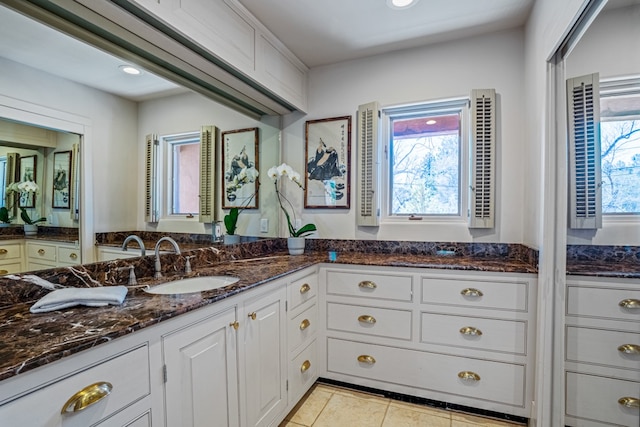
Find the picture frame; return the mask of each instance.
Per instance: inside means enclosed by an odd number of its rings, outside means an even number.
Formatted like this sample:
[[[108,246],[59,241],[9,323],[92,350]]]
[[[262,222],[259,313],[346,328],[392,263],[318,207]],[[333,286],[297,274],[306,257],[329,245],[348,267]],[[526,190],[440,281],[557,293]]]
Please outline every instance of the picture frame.
[[[259,131],[257,127],[226,131],[221,133],[222,145],[222,209],[230,209],[234,207],[245,209],[257,209],[259,205],[259,196],[258,192],[259,186],[258,176],[259,168]]]
[[[350,182],[351,116],[342,116],[333,118],[305,121],[305,176],[304,207],[311,209],[350,209]]]
[[[29,181],[37,182],[36,174],[37,160],[35,155],[20,157],[19,170],[20,182]],[[35,208],[35,204],[36,194],[28,192],[21,192],[18,201],[18,206],[21,208]]]
[[[70,209],[71,194],[70,177],[70,173],[72,165],[72,151],[62,151],[53,153],[53,170],[52,185],[53,189],[52,206],[55,209]]]

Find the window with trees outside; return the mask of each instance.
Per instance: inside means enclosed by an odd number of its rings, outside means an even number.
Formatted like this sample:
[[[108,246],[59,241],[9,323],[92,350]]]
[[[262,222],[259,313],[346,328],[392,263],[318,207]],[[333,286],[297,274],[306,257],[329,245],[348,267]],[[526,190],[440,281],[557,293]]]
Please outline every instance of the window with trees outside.
[[[167,179],[164,192],[167,202],[167,214],[172,215],[199,214],[199,173],[200,151],[200,132],[171,136],[162,137],[162,144],[166,154]]]
[[[460,166],[468,162],[464,127],[465,113],[468,109],[468,99],[460,99],[452,101],[429,103],[409,107],[393,108],[384,110],[389,143],[385,150],[388,160],[387,172],[388,176],[388,214],[393,217],[410,216],[448,217],[461,216],[464,211],[461,184],[467,180],[465,169]]]

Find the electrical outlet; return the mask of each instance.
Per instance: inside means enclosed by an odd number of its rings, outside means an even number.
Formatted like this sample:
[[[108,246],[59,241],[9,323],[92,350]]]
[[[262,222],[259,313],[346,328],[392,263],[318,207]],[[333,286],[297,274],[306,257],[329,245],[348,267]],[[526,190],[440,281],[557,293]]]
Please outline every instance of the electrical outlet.
[[[269,219],[267,218],[262,218],[260,221],[260,232],[265,233],[267,233],[269,229]]]

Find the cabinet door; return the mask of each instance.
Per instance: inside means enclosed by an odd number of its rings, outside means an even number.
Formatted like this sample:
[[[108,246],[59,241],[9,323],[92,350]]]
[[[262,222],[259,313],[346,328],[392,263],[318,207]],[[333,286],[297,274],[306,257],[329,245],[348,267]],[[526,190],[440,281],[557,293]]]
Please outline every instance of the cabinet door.
[[[235,306],[223,312],[165,336],[162,341],[166,376],[165,387],[166,425],[186,427],[193,426],[233,426],[239,424],[238,393],[237,387],[236,332],[232,325],[236,319]]]
[[[244,345],[246,422],[246,426],[266,426],[271,424],[286,407],[286,384],[285,309],[286,291],[284,287],[277,291],[249,301],[244,306],[245,320],[241,326],[243,331]]]

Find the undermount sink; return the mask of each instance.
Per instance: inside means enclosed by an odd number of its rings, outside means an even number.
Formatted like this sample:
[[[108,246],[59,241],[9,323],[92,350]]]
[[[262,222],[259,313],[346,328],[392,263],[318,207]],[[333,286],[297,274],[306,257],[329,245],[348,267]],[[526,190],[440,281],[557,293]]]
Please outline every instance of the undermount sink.
[[[231,276],[202,276],[174,281],[142,289],[146,292],[153,294],[179,294],[192,293],[212,290],[228,286],[237,282],[239,278]]]

